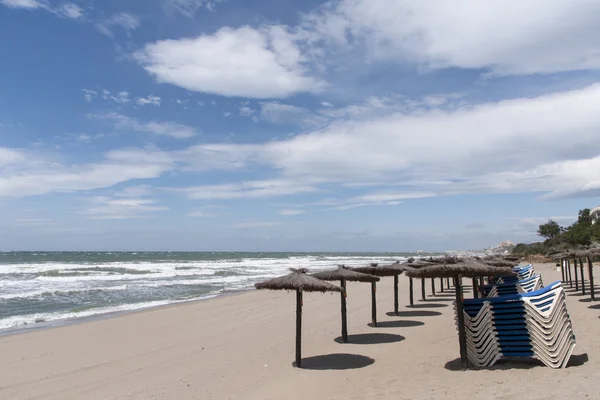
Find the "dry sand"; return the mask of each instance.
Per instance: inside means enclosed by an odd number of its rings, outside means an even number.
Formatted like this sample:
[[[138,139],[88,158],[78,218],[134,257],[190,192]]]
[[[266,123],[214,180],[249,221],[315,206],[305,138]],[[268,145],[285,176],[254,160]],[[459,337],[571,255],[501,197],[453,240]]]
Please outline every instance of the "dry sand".
[[[457,371],[458,344],[450,292],[418,303],[418,309],[402,308],[402,317],[388,316],[393,304],[392,278],[384,278],[378,286],[379,319],[385,327],[369,328],[370,312],[369,284],[355,283],[348,286],[349,333],[358,341],[393,341],[389,343],[341,344],[334,341],[339,335],[339,294],[307,293],[304,297],[303,357],[306,367],[334,369],[294,369],[295,295],[287,292],[253,292],[131,314],[67,326],[0,337],[0,400],[22,399],[170,399],[437,399],[600,399],[600,343],[598,339],[600,303],[583,302],[590,296],[579,296],[567,287],[568,307],[577,337],[577,345],[572,360],[575,365],[563,370],[553,370],[533,362],[500,364],[493,370]],[[552,265],[535,265],[547,284],[558,279],[559,275]],[[408,279],[401,275],[401,304],[408,303]],[[420,283],[416,281],[415,300],[420,299]],[[336,354],[355,354],[359,356],[332,356]],[[326,356],[319,360],[310,360],[315,356]]]

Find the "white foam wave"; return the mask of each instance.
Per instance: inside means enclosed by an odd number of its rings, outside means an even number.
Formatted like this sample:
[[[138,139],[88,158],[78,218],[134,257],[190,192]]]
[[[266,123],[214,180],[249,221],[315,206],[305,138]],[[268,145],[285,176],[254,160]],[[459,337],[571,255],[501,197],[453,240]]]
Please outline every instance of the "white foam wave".
[[[176,302],[170,295],[181,299],[188,293],[193,296],[197,289],[192,286],[205,286],[226,291],[250,289],[256,282],[287,274],[290,268],[301,266],[308,268],[312,273],[331,268],[338,264],[353,266],[364,265],[369,262],[388,263],[406,258],[387,254],[375,256],[355,255],[348,256],[340,255],[295,255],[285,258],[276,258],[268,256],[264,258],[236,258],[216,260],[182,261],[159,261],[84,263],[68,263],[58,262],[0,265],[0,300],[38,297],[49,303],[55,301],[53,296],[44,296],[49,293],[65,296],[72,295],[75,303],[80,297],[79,293],[95,290],[110,291],[124,291],[116,295],[108,295],[114,300],[117,295],[119,303],[128,301],[129,291],[135,296],[146,296],[149,291],[152,295],[135,301],[156,300],[147,304],[167,304]],[[0,320],[0,328],[31,323],[41,319],[48,321],[65,318],[93,315],[99,313],[127,310],[134,305],[125,305],[115,307],[99,308],[66,316],[62,312],[32,315],[16,315]],[[169,286],[189,286],[190,290],[184,289],[170,290]],[[21,274],[12,276],[2,279],[2,274]],[[99,297],[98,302],[105,301],[104,296]],[[48,275],[43,273],[49,271],[54,271]],[[108,303],[94,305],[101,307]],[[77,274],[73,272],[85,272],[85,274]],[[51,306],[45,310],[53,310]]]
[[[16,327],[45,322],[59,321],[60,320],[81,318],[104,314],[128,311],[132,311],[160,306],[216,297],[218,293],[213,293],[192,299],[180,300],[169,300],[155,301],[107,307],[101,307],[78,312],[70,312],[43,313],[9,317],[4,319],[0,319],[0,329],[14,328]]]
[[[80,289],[60,290],[53,288],[48,287],[46,288],[34,291],[8,294],[4,294],[0,295],[0,300],[21,299],[38,297],[47,294],[51,294],[55,295],[60,294],[70,294],[87,292],[92,290],[105,291],[123,291],[128,289],[128,285],[118,285],[120,286],[102,287],[97,287]]]

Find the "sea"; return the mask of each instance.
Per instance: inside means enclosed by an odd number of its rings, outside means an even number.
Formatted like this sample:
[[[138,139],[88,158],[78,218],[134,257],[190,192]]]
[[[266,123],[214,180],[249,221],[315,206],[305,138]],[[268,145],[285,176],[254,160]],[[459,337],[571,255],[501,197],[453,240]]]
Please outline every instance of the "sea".
[[[434,256],[439,254],[391,253],[254,253],[232,252],[0,252],[0,332],[44,326],[86,318],[142,309],[176,303],[206,299],[231,293],[253,289],[254,283],[286,274],[290,268],[306,268],[311,272],[318,272],[343,264],[350,266],[366,265],[373,262],[390,263],[398,260],[402,261],[412,256]]]

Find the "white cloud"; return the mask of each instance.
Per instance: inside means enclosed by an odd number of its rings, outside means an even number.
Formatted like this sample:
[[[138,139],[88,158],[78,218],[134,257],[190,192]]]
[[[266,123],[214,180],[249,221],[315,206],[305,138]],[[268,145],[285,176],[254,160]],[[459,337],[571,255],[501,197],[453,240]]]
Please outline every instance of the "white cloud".
[[[20,197],[45,194],[53,192],[68,192],[89,190],[110,187],[116,184],[135,179],[149,179],[156,178],[173,167],[172,160],[157,153],[146,151],[145,156],[136,156],[124,151],[112,151],[105,154],[103,160],[93,163],[68,165],[57,162],[52,156],[48,156],[38,153],[9,150],[10,158],[3,157],[4,152],[0,151],[0,164],[2,168],[0,176],[0,197]]]
[[[0,4],[10,8],[15,8],[34,9],[47,7],[47,2],[38,0],[0,0]]]
[[[126,91],[112,92],[106,89],[103,89],[99,92],[95,90],[85,89],[81,89],[84,93],[84,98],[86,102],[92,102],[95,98],[99,97],[108,102],[113,102],[122,105],[131,102],[130,93]],[[148,105],[161,106],[162,98],[151,94],[145,97],[138,97],[135,101],[136,104],[142,106]]]
[[[151,213],[168,210],[168,208],[163,206],[159,206],[157,200],[138,198],[115,198],[104,196],[95,196],[87,199],[91,204],[86,208],[80,212],[92,219],[119,219],[146,218],[150,217]]]
[[[177,190],[193,199],[257,199],[324,192],[339,185],[349,186],[358,194],[348,199],[337,200],[323,206],[352,208],[365,205],[396,204],[405,199],[471,193],[497,193],[540,192],[544,199],[574,196],[600,196],[600,143],[597,139],[600,128],[600,116],[595,105],[600,103],[600,83],[582,89],[541,96],[446,109],[435,107],[408,113],[395,111],[393,106],[387,115],[348,117],[316,130],[287,139],[257,144],[202,144],[179,150],[161,151],[153,148],[120,150],[107,153],[103,161],[81,165],[65,165],[42,161],[21,150],[0,148],[0,196],[38,194],[54,191],[105,187],[133,179],[149,179],[171,170],[192,173],[215,170],[252,171],[259,169],[271,179],[198,186]],[[147,124],[120,114],[108,113],[96,117],[107,119],[119,129],[164,134],[180,129],[164,123]],[[360,193],[366,181],[376,189],[371,193]]]
[[[313,128],[325,125],[329,120],[326,118],[315,114],[309,110],[301,107],[277,102],[265,102],[261,104],[260,119],[277,124],[288,125],[298,125],[307,128]]]
[[[126,31],[127,34],[136,29],[140,26],[140,21],[137,17],[127,13],[119,13],[110,17],[99,22],[95,25],[97,30],[101,33],[107,36],[112,37],[114,36],[113,32],[113,28],[119,27]]]
[[[214,11],[217,5],[218,4],[223,2],[226,0],[164,0],[164,4],[166,11],[170,13],[175,12],[179,13],[189,18],[193,18],[196,13],[202,8],[204,8],[210,11]]]
[[[152,191],[150,185],[138,185],[136,186],[129,186],[114,194],[114,196],[118,197],[133,198],[139,198],[144,197],[150,195]]]
[[[594,172],[600,168],[600,143],[597,139],[600,128],[600,117],[594,105],[600,103],[600,83],[581,89],[532,98],[517,99],[447,110],[433,109],[411,113],[392,112],[384,116],[353,118],[333,123],[326,127],[285,140],[249,145],[226,144],[194,147],[192,154],[207,152],[214,158],[204,168],[246,168],[254,164],[269,167],[279,174],[277,192],[298,186],[298,181],[314,190],[323,182],[347,184],[369,182],[376,184],[407,186],[407,191],[432,192],[439,196],[462,193],[548,192],[547,197],[580,195],[600,192],[600,183]],[[253,192],[240,183],[215,187],[204,187],[197,195],[201,197],[233,198],[246,196],[245,192]]]
[[[265,99],[286,97],[296,93],[316,91],[323,87],[323,83],[305,75],[304,59],[285,27],[277,26],[260,29],[245,26],[237,29],[223,28],[212,35],[204,35],[194,38],[160,41],[146,45],[143,50],[134,55],[144,68],[160,82],[169,83],[193,91],[211,93],[226,96],[234,96]]]
[[[88,117],[101,120],[105,120],[113,124],[119,130],[131,131],[155,134],[156,135],[167,136],[178,139],[186,139],[198,135],[195,129],[191,127],[173,122],[163,122],[157,121],[145,122],[141,122],[138,120],[118,113],[110,112],[111,113],[97,114],[90,114]]]
[[[223,213],[219,213],[214,211],[216,209],[220,209],[224,208],[221,206],[209,205],[205,205],[207,206],[200,207],[195,209],[189,213],[188,212],[188,216],[192,217],[203,218],[211,218],[218,217],[224,215]]]
[[[295,125],[305,128],[317,128],[325,126],[333,122],[339,122],[346,120],[374,119],[381,116],[388,116],[395,112],[405,114],[435,110],[453,110],[465,105],[461,101],[462,94],[456,93],[444,93],[417,98],[410,98],[402,96],[395,96],[379,97],[371,96],[362,101],[353,103],[337,108],[333,104],[325,102],[321,104],[324,108],[313,111],[305,108],[279,102],[261,102],[260,119],[281,125]]]
[[[326,41],[342,49],[364,45],[371,59],[392,59],[421,63],[433,68],[453,67],[466,68],[488,68],[499,74],[528,74],[600,68],[600,3],[594,0],[491,0],[483,2],[476,0],[447,1],[443,0],[422,1],[402,0],[344,0],[337,2],[330,2],[318,11],[305,16],[303,26],[314,42]]]
[[[436,193],[428,192],[383,192],[379,191],[351,198],[341,201],[334,201],[324,202],[324,204],[330,204],[335,206],[330,209],[343,211],[361,207],[372,206],[394,206],[402,203],[402,200],[423,198],[436,196]]]
[[[82,90],[84,93],[84,100],[89,103],[91,103],[94,97],[98,95],[98,92],[93,90],[86,89],[82,89]]]
[[[74,19],[80,19],[84,17],[84,10],[76,4],[72,3],[65,3],[55,10],[56,12],[63,16],[67,18]]]
[[[283,224],[279,222],[261,221],[249,221],[245,222],[242,222],[234,224],[233,227],[243,229],[261,228],[268,227],[273,227],[282,225]]]
[[[25,225],[26,226],[37,225],[44,225],[53,222],[53,220],[52,219],[44,218],[19,218],[12,221],[17,225],[21,226]]]
[[[84,16],[84,9],[73,3],[65,3],[57,7],[53,7],[47,0],[0,0],[0,5],[3,5],[9,8],[18,8],[31,10],[42,9],[52,13],[60,17],[72,19],[82,19]]]
[[[256,111],[247,106],[241,106],[239,110],[240,110],[240,115],[245,117],[252,116],[255,112]]]
[[[138,105],[142,105],[142,106],[150,104],[156,106],[160,106],[161,104],[161,98],[157,96],[152,95],[148,95],[150,96],[138,98],[136,102]]]
[[[227,199],[250,198],[265,198],[304,193],[313,192],[317,190],[314,186],[297,182],[293,182],[284,180],[257,180],[255,181],[249,181],[236,184],[208,185],[192,187],[186,188],[182,190],[189,198],[196,199]]]
[[[20,163],[26,161],[26,155],[22,152],[18,150],[12,149],[10,148],[0,147],[0,167],[8,166]]]
[[[113,101],[118,104],[125,104],[129,102],[130,101],[129,97],[129,93],[126,91],[121,91],[117,93],[112,93],[105,89],[102,92],[102,97],[104,100],[108,100]]]
[[[305,212],[304,210],[290,209],[284,209],[279,211],[279,214],[283,216],[292,216],[304,214]]]
[[[577,216],[551,216],[549,217],[536,217],[522,218],[518,221],[520,224],[537,228],[540,225],[545,223],[549,220],[553,220],[557,222],[562,225],[569,225],[577,220]]]
[[[90,143],[92,139],[92,136],[83,133],[75,136],[75,140],[82,143]]]

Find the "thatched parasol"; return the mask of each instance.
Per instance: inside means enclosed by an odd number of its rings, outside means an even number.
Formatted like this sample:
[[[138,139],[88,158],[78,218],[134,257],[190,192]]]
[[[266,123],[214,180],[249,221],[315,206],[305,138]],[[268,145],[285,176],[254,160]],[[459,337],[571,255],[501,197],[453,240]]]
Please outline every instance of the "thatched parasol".
[[[495,267],[507,267],[512,268],[519,264],[511,261],[510,261],[497,258],[481,258],[481,259],[476,257],[475,259],[476,259],[482,263],[488,265]]]
[[[376,263],[372,263],[368,266],[351,268],[352,270],[360,273],[382,277],[394,276],[394,292],[395,296],[394,303],[395,313],[398,314],[398,276],[406,270],[398,261],[396,263],[388,265],[380,266]],[[372,326],[376,328],[377,324],[376,297],[376,282],[372,282],[371,285],[372,311]]]
[[[463,276],[469,277],[494,276],[516,276],[516,274],[511,268],[505,267],[494,267],[483,264],[477,260],[473,259],[455,259],[451,260],[446,260],[447,264],[434,265],[406,271],[406,275],[410,277],[417,278],[454,277],[456,292],[456,306],[458,323],[460,355],[463,369],[467,369],[468,365],[466,341],[466,333],[464,323],[463,298],[463,294],[461,281]]]
[[[317,273],[312,275],[314,277],[326,281],[340,281],[343,290],[341,294],[341,312],[342,334],[342,341],[346,344],[348,340],[347,325],[347,318],[346,295],[347,295],[346,286],[346,281],[363,282],[376,282],[380,280],[379,277],[358,272],[350,270],[343,265],[339,265],[337,269]]]
[[[577,257],[579,259],[581,278],[582,294],[586,295],[585,294],[584,268],[584,264],[587,259],[588,272],[590,283],[590,291],[591,299],[595,301],[594,275],[593,277],[593,264],[592,259],[600,253],[599,247],[593,246],[591,247],[578,249],[573,251],[569,252],[569,256],[574,258],[575,264],[577,263]],[[576,290],[577,288],[577,280],[576,282]]]
[[[256,289],[279,290],[296,290],[296,366],[301,368],[301,337],[302,315],[302,295],[304,291],[311,292],[323,292],[332,291],[341,292],[342,288],[331,284],[308,275],[306,269],[291,269],[292,273],[284,276],[276,278],[263,282],[255,284]]]
[[[406,262],[400,265],[407,269],[415,269],[427,266],[438,264],[440,259],[432,259],[434,258],[427,259],[423,259],[415,260],[411,258]],[[409,276],[409,303],[412,308],[414,306],[413,287],[413,280]],[[421,289],[422,301],[426,301],[425,290],[425,282],[422,278],[421,283]]]

